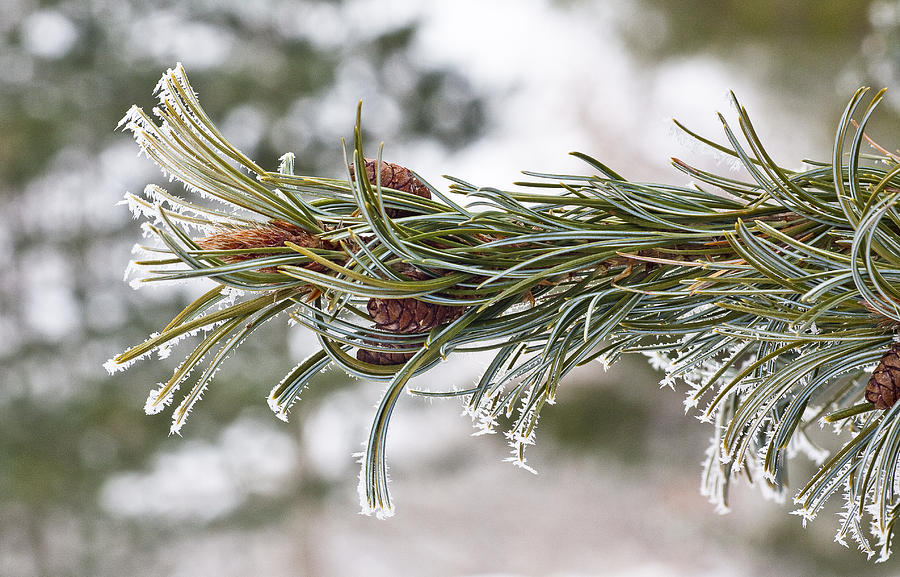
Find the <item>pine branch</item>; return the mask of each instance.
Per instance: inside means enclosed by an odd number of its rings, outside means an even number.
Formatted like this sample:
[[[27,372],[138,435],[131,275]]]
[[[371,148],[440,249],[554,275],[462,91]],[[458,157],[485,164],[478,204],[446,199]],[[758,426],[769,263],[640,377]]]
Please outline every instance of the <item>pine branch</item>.
[[[573,368],[594,361],[610,364],[625,353],[642,352],[667,371],[664,383],[685,382],[690,388],[686,403],[716,430],[704,474],[703,492],[725,509],[729,483],[743,472],[773,495],[784,496],[790,456],[802,449],[823,465],[794,498],[804,519],[812,519],[832,494],[841,489],[847,504],[837,539],[852,535],[866,551],[886,559],[900,500],[896,483],[900,458],[899,360],[892,339],[900,321],[900,218],[895,207],[900,193],[898,157],[875,145],[875,154],[864,154],[865,128],[884,93],[856,92],[839,121],[831,163],[811,163],[801,172],[780,167],[767,153],[746,112],[737,102],[738,132],[721,116],[726,145],[682,129],[693,138],[740,161],[749,180],[713,174],[674,158],[672,165],[698,183],[688,187],[628,181],[599,161],[576,153],[597,174],[590,176],[533,173],[514,190],[480,187],[452,177],[450,190],[469,199],[462,206],[405,168],[364,157],[359,114],[344,179],[294,175],[290,153],[276,172],[267,172],[228,143],[203,111],[182,67],[167,71],[157,88],[156,121],[134,107],[122,122],[148,156],[189,191],[225,204],[224,211],[207,208],[153,187],[127,200],[157,243],[137,265],[148,272],[141,282],[208,277],[220,285],[187,307],[159,334],[111,360],[110,369],[125,365],[202,330],[202,342],[148,400],[147,412],[160,411],[210,352],[208,364],[176,410],[172,428],[176,433],[224,358],[261,323],[284,314],[315,332],[322,349],[298,366],[271,392],[269,404],[281,419],[316,375],[331,364],[360,377],[389,382],[362,458],[361,493],[365,512],[392,513],[385,463],[385,437],[394,404],[411,379],[459,351],[493,351],[493,359],[474,388],[410,393],[463,398],[476,426],[489,432],[506,419],[515,462],[522,466],[543,407],[554,402],[560,382]],[[847,442],[830,458],[806,437],[809,426],[831,422]]]

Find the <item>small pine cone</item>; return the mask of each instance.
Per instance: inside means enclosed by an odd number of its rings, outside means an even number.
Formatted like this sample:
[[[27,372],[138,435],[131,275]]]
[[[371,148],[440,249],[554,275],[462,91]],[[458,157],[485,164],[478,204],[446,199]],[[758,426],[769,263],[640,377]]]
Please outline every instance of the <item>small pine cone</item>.
[[[430,303],[413,298],[390,299],[370,298],[367,304],[367,309],[377,329],[398,334],[409,334],[425,332],[434,327],[451,322],[459,318],[467,308],[463,306],[453,306]],[[402,364],[412,357],[415,352],[390,353],[358,349],[357,359],[370,363],[381,365]],[[422,280],[430,278],[427,273],[411,265],[402,265],[398,271],[404,277],[415,280]],[[392,348],[404,348],[399,345],[381,342],[380,345]]]
[[[889,409],[900,397],[900,343],[893,343],[889,351],[884,354],[874,371],[866,387],[865,396],[866,400],[874,404],[876,409]]]
[[[386,187],[416,195],[427,199],[431,198],[430,190],[422,182],[415,178],[410,170],[399,165],[382,161],[380,173],[381,185]],[[377,160],[366,158],[365,162],[367,176],[370,183],[375,185],[376,179],[376,166]],[[398,218],[413,215],[411,212],[389,208],[385,212],[389,218]],[[349,173],[354,177],[354,170],[351,164]]]
[[[464,311],[466,307],[458,306],[437,305],[412,298],[396,299],[381,299],[371,298],[368,303],[367,308],[375,323],[375,328],[399,334],[407,334],[423,332],[436,326],[456,320]],[[400,352],[387,352],[358,349],[357,358],[362,361],[378,365],[403,364],[413,356],[416,351]],[[404,345],[382,342],[378,344],[390,348],[405,349]]]
[[[337,248],[334,244],[306,231],[295,225],[282,220],[270,220],[268,224],[239,228],[226,228],[209,236],[196,241],[199,246],[206,250],[234,250],[284,246],[285,242],[290,242],[310,249],[326,249],[333,250]],[[227,263],[235,263],[262,257],[262,255],[251,253],[243,254],[237,253],[220,257]],[[304,267],[318,272],[324,272],[328,270],[323,265],[316,263],[307,263]],[[275,267],[267,267],[259,270],[263,272],[278,272]]]
[[[374,351],[361,348],[357,350],[357,359],[363,362],[378,365],[388,365],[403,364],[415,355],[415,351],[409,351],[408,348],[398,343],[382,342],[378,346],[389,348],[401,349],[405,352],[392,352]]]
[[[422,333],[434,327],[456,320],[464,312],[465,307],[434,304],[412,298],[394,299],[387,299],[373,298],[368,301],[367,308],[377,328],[399,334]]]

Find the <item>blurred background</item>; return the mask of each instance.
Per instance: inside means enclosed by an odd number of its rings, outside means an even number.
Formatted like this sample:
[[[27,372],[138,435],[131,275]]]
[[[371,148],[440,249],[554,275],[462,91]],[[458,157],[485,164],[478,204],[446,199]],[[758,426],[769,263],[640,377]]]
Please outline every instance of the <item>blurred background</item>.
[[[624,577],[806,575],[888,575],[892,564],[872,566],[859,554],[831,542],[837,518],[824,514],[805,531],[789,505],[769,503],[753,490],[736,490],[731,515],[719,516],[698,492],[700,464],[711,431],[682,411],[682,391],[658,390],[659,377],[640,359],[627,359],[607,372],[594,365],[569,378],[544,419],[528,462],[539,470],[537,477],[502,462],[508,450],[501,436],[475,438],[458,402],[405,398],[395,413],[389,447],[397,515],[386,522],[358,515],[354,452],[359,451],[383,385],[350,380],[335,371],[322,376],[283,424],[270,413],[264,400],[271,387],[313,347],[309,334],[275,323],[236,354],[195,410],[181,437],[168,437],[169,415],[145,416],[141,408],[152,385],[168,377],[184,346],[167,361],[146,361],[110,378],[102,362],[160,328],[197,293],[191,286],[131,289],[121,278],[140,231],[119,199],[153,181],[178,192],[115,126],[130,104],[152,107],[151,90],[164,69],[182,61],[209,114],[243,151],[272,169],[283,152],[296,152],[298,174],[342,175],[339,137],[349,135],[360,98],[369,145],[385,141],[385,159],[409,166],[440,187],[445,172],[484,185],[505,186],[523,169],[582,173],[587,169],[565,155],[572,150],[586,151],[632,179],[685,183],[668,164],[670,155],[725,171],[729,165],[673,133],[673,116],[702,133],[721,138],[715,111],[730,112],[727,90],[736,91],[776,160],[795,169],[804,158],[828,159],[835,121],[858,85],[892,88],[871,133],[895,149],[900,108],[900,3],[887,1],[589,0],[290,1],[286,0],[3,0],[0,4],[0,444],[0,576],[269,576]],[[420,380],[419,387],[467,385],[486,362],[475,356],[455,358]],[[812,469],[799,458],[795,484]]]

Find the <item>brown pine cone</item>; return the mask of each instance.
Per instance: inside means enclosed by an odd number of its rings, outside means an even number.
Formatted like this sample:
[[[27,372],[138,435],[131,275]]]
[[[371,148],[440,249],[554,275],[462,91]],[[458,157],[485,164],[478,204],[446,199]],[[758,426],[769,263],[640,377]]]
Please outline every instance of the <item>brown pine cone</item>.
[[[425,332],[436,326],[457,320],[466,307],[441,305],[426,302],[412,298],[394,299],[383,299],[371,298],[366,306],[377,328],[400,334],[405,334]]]
[[[431,198],[430,190],[422,182],[415,178],[410,170],[399,165],[382,161],[380,171],[381,186],[413,194],[427,199]],[[376,167],[377,159],[365,159],[367,176],[370,183],[374,185],[376,181]],[[389,208],[384,210],[389,218],[398,218],[412,215],[412,212]],[[350,165],[350,174],[354,177],[354,167]]]
[[[377,345],[388,348],[394,348],[404,350],[404,352],[392,352],[374,351],[360,348],[357,352],[357,359],[364,362],[377,365],[386,365],[403,364],[415,355],[415,351],[409,351],[407,347],[398,343],[386,342],[382,342]]]
[[[874,404],[876,409],[889,409],[900,397],[900,343],[893,343],[889,351],[884,354],[866,386],[865,399]]]
[[[272,219],[269,223],[243,228],[224,228],[220,231],[196,241],[199,246],[206,250],[234,250],[284,246],[285,242],[291,242],[306,248],[334,250],[338,248],[335,244],[320,238],[289,222]],[[238,253],[221,256],[222,260],[227,263],[235,263],[257,258],[264,255],[251,253],[243,254]],[[328,270],[322,264],[309,262],[303,267],[319,272],[324,272]],[[277,269],[273,267],[267,267],[259,270],[263,272],[276,273]]]
[[[371,298],[367,304],[367,308],[375,323],[375,328],[392,332],[396,334],[407,334],[424,332],[434,327],[457,320],[467,307],[459,306],[437,305],[412,298],[394,299],[381,299]],[[412,357],[415,351],[391,353],[358,349],[357,358],[362,361],[379,365],[403,364]],[[378,344],[392,348],[406,348],[399,344],[395,345],[389,342],[382,342]]]
[[[367,304],[367,309],[377,329],[399,334],[409,334],[425,332],[437,326],[451,322],[459,318],[467,308],[463,306],[438,305],[413,298],[390,299],[370,298]],[[381,365],[402,364],[412,357],[415,352],[397,353],[385,353],[358,349],[357,358],[363,361]],[[409,279],[422,280],[430,277],[425,272],[410,265],[403,265],[399,271],[401,275]],[[378,343],[382,345],[393,347],[390,343]]]

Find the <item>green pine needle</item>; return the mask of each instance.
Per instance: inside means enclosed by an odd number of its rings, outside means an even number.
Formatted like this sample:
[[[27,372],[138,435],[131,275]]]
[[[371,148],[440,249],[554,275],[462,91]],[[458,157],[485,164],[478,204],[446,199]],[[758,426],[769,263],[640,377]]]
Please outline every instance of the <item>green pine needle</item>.
[[[866,127],[884,94],[858,90],[839,121],[831,163],[811,162],[806,170],[788,170],[771,159],[738,99],[736,129],[721,116],[726,145],[679,127],[699,142],[740,161],[748,178],[712,174],[673,158],[673,165],[698,183],[692,187],[630,182],[598,160],[576,152],[595,176],[524,173],[533,179],[514,190],[480,187],[452,177],[450,191],[467,196],[468,203],[457,203],[429,184],[430,200],[366,179],[359,110],[353,143],[344,156],[356,176],[339,179],[295,175],[289,154],[277,172],[267,172],[228,143],[204,113],[182,67],[167,71],[157,88],[156,120],[134,107],[122,121],[148,156],[193,194],[218,203],[218,209],[152,187],[128,201],[158,242],[143,261],[149,280],[210,278],[219,285],[190,305],[159,334],[114,358],[109,367],[123,366],[202,330],[206,335],[164,386],[151,394],[146,410],[160,411],[196,367],[207,364],[174,413],[173,431],[178,431],[223,359],[262,322],[286,315],[314,331],[322,347],[273,389],[268,403],[282,419],[309,383],[330,364],[362,377],[389,382],[361,461],[363,510],[383,515],[393,512],[386,475],[385,439],[393,407],[410,381],[458,351],[492,351],[494,357],[474,388],[411,392],[422,395],[464,397],[475,425],[489,431],[508,421],[515,462],[525,468],[524,448],[532,442],[541,411],[557,397],[560,383],[573,368],[595,360],[609,364],[625,353],[642,352],[669,373],[663,382],[688,384],[687,407],[703,405],[700,416],[714,425],[715,434],[704,473],[703,492],[726,508],[729,482],[743,472],[773,495],[785,494],[789,458],[800,449],[825,462],[795,497],[799,514],[810,520],[838,489],[847,501],[837,539],[853,536],[866,550],[887,558],[900,495],[896,480],[900,461],[900,409],[879,410],[861,401],[869,373],[889,346],[900,321],[900,165],[891,153],[863,154]],[[416,299],[427,303],[465,307],[462,316],[420,334],[396,334],[373,327],[365,306],[369,299]],[[292,240],[264,246],[204,249],[198,239],[221,230],[277,225],[330,242],[320,249]],[[805,434],[809,425],[833,422],[845,446],[827,459]],[[411,353],[404,363],[377,366],[354,357],[354,348],[385,353],[400,348]],[[417,269],[416,279],[400,273],[406,267]]]

